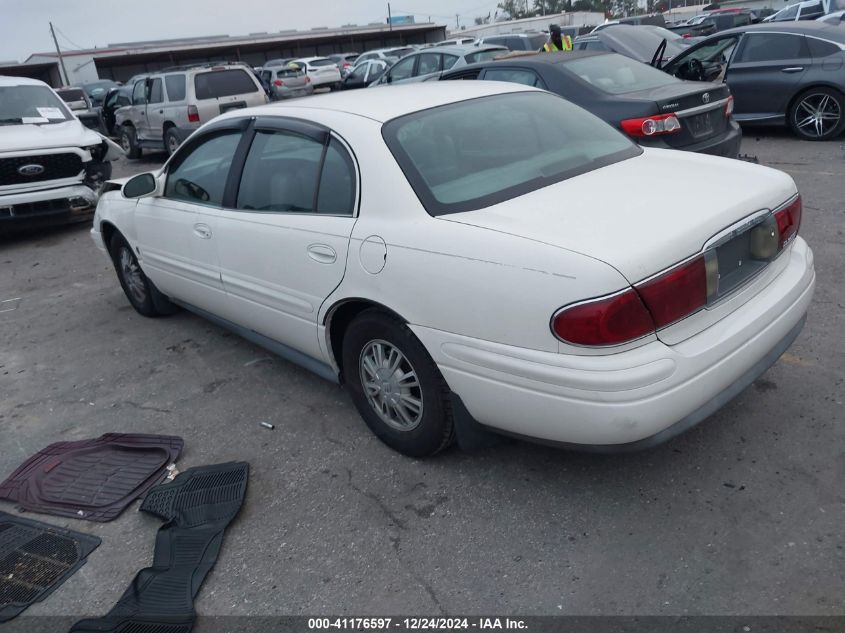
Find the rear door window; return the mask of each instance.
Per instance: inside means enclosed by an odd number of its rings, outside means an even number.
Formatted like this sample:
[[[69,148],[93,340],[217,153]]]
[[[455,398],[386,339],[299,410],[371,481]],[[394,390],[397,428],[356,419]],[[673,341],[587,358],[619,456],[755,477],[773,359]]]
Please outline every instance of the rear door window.
[[[445,69],[449,69],[458,61],[458,56],[453,55],[449,54],[442,54],[442,67],[445,71]]]
[[[389,79],[392,81],[398,81],[412,77],[415,64],[417,60],[417,56],[409,56],[394,65],[389,72]]]
[[[806,38],[806,40],[811,54],[813,58],[823,58],[837,53],[841,51],[839,47],[831,42],[810,37]]]
[[[753,33],[747,34],[737,61],[742,62],[761,62],[799,59],[808,56],[808,51],[804,36],[799,35],[782,33]]]
[[[196,98],[200,100],[258,92],[259,88],[245,71],[237,69],[197,73],[194,79]]]
[[[151,81],[149,93],[148,103],[160,103],[163,101],[162,82],[161,78],[156,78]]]
[[[165,78],[165,85],[167,96],[169,101],[181,101],[185,99],[186,93],[186,80],[184,75],[180,74],[173,75],[167,75]]]
[[[442,59],[440,54],[434,53],[424,53],[419,56],[418,68],[416,74],[417,75],[424,75],[442,70]]]

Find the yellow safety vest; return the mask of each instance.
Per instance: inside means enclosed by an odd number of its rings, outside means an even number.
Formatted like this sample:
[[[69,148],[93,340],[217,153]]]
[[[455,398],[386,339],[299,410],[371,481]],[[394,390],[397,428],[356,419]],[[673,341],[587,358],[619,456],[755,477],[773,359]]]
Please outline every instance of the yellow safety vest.
[[[558,49],[554,42],[551,40],[545,43],[543,48],[545,52],[572,51],[572,41],[570,35],[562,35],[561,39],[562,41],[562,49]]]

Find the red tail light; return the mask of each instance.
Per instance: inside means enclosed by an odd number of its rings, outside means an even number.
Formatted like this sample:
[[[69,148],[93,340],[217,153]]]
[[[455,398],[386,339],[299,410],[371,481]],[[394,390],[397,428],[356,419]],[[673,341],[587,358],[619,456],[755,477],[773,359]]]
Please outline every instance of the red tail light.
[[[350,67],[351,65],[352,64],[348,62],[344,62],[342,67],[345,69]]]
[[[280,86],[278,87],[284,86],[284,84],[283,80],[279,79],[277,79],[272,83],[276,86]]]
[[[620,122],[621,129],[631,136],[636,137],[647,137],[678,132],[681,128],[681,124],[676,114],[672,113],[657,115],[648,117],[624,120]]]
[[[733,96],[728,96],[727,101],[725,105],[725,116],[730,117],[733,112],[734,108],[734,100]]]
[[[552,330],[562,341],[585,346],[599,346],[614,345],[639,338],[654,332],[655,328],[654,323],[636,291],[629,289],[616,294],[567,307],[557,312],[552,318]]]
[[[778,228],[779,236],[778,251],[782,250],[798,233],[802,215],[802,200],[800,194],[796,199],[787,206],[775,213],[775,218]]]
[[[707,304],[707,273],[705,263],[705,257],[701,255],[690,261],[674,267],[652,279],[636,285],[636,289],[650,313],[658,329],[669,325],[695,312]]]
[[[197,107],[192,105],[187,107],[188,120],[189,122],[196,123],[200,122],[200,119]]]

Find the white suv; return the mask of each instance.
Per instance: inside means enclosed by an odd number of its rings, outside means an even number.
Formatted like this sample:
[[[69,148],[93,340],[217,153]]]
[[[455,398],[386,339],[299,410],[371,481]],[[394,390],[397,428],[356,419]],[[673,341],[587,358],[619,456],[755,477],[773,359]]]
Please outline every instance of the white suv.
[[[139,158],[144,149],[172,152],[200,125],[229,110],[265,104],[269,101],[266,93],[251,69],[243,64],[221,64],[213,66],[207,65],[167,70],[130,80],[132,104],[115,111],[116,125],[123,149],[130,158]]]
[[[77,119],[64,102],[46,83],[32,79],[0,76],[0,235],[15,229],[85,220],[93,215],[100,184],[111,177],[111,162],[122,154],[119,147],[96,132],[87,128]]]

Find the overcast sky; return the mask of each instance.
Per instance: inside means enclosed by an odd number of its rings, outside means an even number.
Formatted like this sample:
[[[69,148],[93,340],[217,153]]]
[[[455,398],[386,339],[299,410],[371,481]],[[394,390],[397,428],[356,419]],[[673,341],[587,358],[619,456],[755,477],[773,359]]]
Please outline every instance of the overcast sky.
[[[0,0],[0,61],[13,60],[22,61],[32,53],[53,50],[48,24],[51,20],[58,31],[57,36],[63,49],[101,47],[109,43],[219,34],[238,35],[262,31],[270,32],[293,28],[304,29],[320,26],[330,27],[350,23],[361,25],[386,19],[388,2],[380,0]],[[414,13],[423,21],[430,15],[433,21],[454,28],[456,12],[461,14],[461,23],[468,26],[474,17],[495,9],[498,0],[391,0],[391,8],[394,15]]]

